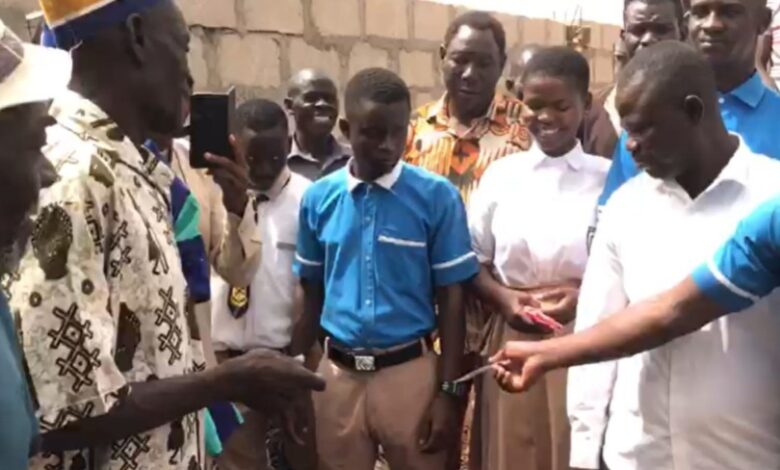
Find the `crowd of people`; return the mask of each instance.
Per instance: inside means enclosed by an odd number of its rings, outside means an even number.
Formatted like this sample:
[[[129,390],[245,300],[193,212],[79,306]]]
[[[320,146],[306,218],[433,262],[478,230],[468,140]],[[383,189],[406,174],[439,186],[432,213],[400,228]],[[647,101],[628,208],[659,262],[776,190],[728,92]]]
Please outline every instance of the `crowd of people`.
[[[563,45],[508,44],[502,24],[486,12],[468,11],[451,21],[441,45],[442,97],[415,110],[406,83],[389,69],[369,68],[352,76],[341,94],[334,78],[315,68],[294,71],[283,102],[254,98],[239,104],[230,140],[233,156],[206,154],[209,170],[193,169],[186,125],[194,83],[187,65],[189,34],[185,20],[173,0],[40,0],[45,24],[37,44],[23,42],[0,21],[0,275],[0,415],[0,468],[9,470],[320,469],[460,470],[465,446],[470,470],[619,470],[780,468],[780,406],[776,405],[780,286],[780,98],[771,77],[770,11],[765,0],[625,0],[623,33],[615,47],[616,82],[605,90],[592,90],[590,66],[581,52]]]

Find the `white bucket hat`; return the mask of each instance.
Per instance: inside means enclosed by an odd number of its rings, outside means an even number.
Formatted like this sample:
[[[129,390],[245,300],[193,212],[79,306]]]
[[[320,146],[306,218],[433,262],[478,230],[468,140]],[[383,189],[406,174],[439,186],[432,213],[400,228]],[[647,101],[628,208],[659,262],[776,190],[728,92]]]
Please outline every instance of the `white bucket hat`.
[[[70,55],[66,52],[22,42],[0,19],[0,110],[20,105],[38,102],[45,102],[53,99],[66,89],[71,79],[72,63]]]

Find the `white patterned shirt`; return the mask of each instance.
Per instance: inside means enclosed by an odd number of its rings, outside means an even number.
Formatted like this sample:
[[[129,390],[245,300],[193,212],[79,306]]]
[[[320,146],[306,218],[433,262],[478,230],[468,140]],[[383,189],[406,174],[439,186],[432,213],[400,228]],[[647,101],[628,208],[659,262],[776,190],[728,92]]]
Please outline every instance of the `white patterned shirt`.
[[[70,91],[53,103],[52,112],[58,123],[50,129],[46,155],[56,169],[60,179],[51,187],[42,191],[34,233],[18,274],[10,285],[11,305],[20,333],[42,432],[60,428],[71,422],[103,414],[119,403],[129,390],[128,384],[180,376],[204,367],[197,325],[185,312],[185,282],[174,237],[170,203],[171,170],[147,152],[138,149],[99,107]],[[201,467],[200,443],[203,432],[199,415],[193,414],[153,430],[105,446],[37,457],[30,463],[30,469],[141,470],[197,470]]]

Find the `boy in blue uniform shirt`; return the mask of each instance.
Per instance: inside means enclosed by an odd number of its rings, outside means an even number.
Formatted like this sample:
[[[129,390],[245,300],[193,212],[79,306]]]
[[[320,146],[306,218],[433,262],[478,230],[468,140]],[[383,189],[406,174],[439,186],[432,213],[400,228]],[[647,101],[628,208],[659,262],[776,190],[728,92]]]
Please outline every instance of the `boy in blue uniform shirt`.
[[[325,338],[325,355],[318,369],[327,382],[327,392],[315,395],[317,445],[322,469],[373,470],[380,444],[391,467],[412,470],[444,469],[446,447],[457,438],[457,397],[463,391],[453,382],[458,375],[465,333],[461,284],[478,273],[477,259],[471,248],[464,207],[456,188],[445,179],[401,162],[411,109],[409,92],[404,82],[390,71],[370,68],[354,76],[345,92],[346,116],[340,127],[352,144],[354,159],[343,169],[315,183],[303,196],[295,268],[304,288],[304,312],[293,339],[294,354],[308,350],[320,328]],[[443,352],[437,357],[431,349],[431,335],[438,326]]]

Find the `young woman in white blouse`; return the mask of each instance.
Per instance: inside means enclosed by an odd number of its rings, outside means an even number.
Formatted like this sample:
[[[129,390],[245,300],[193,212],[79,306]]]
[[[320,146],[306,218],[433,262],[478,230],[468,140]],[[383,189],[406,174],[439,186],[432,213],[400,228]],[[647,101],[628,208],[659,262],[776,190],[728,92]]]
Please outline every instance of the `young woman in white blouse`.
[[[571,323],[575,315],[579,286],[587,260],[587,231],[609,167],[609,161],[583,152],[577,133],[590,102],[588,62],[578,53],[563,46],[540,50],[527,65],[523,80],[527,124],[536,141],[528,152],[508,156],[489,167],[472,199],[469,215],[474,248],[482,264],[482,269],[474,284],[478,295],[492,314],[487,333],[485,352],[489,357],[507,341],[544,339],[552,330],[532,321],[533,314],[543,313],[565,326]],[[479,406],[483,466],[492,470],[556,470],[569,468],[569,430],[565,404],[565,371],[551,374],[525,394],[511,395],[501,392],[492,376],[484,376]]]

